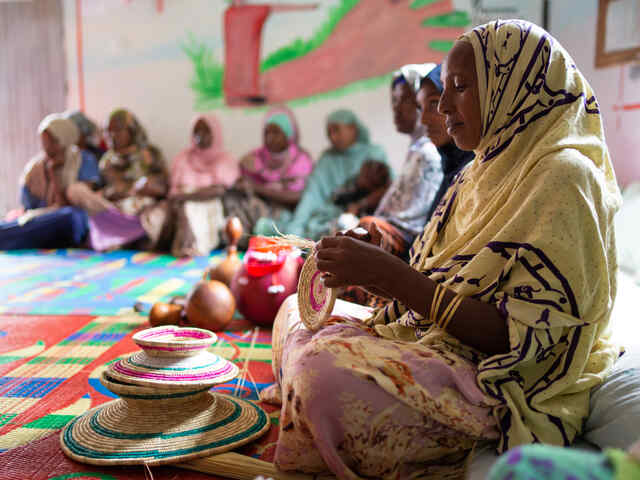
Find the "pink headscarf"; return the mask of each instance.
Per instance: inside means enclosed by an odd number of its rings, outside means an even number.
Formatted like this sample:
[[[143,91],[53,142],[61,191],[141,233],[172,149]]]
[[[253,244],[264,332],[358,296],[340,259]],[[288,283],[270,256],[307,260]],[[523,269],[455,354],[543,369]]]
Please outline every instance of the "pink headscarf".
[[[222,130],[218,119],[212,115],[199,115],[192,121],[191,134],[198,120],[203,120],[211,130],[212,136],[212,142],[209,148],[202,150],[196,146],[191,135],[191,146],[176,156],[173,161],[172,166],[170,196],[186,191],[191,192],[208,186],[217,185],[231,186],[238,177],[239,171],[236,159],[223,148]]]

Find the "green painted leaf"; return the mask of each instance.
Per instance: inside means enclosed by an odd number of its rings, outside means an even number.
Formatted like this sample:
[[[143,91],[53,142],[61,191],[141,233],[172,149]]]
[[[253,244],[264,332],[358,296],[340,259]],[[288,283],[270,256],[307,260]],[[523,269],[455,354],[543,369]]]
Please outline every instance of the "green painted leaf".
[[[441,52],[448,52],[453,46],[455,42],[456,41],[450,40],[431,40],[428,45],[433,50],[435,50]]]
[[[464,11],[454,11],[449,13],[430,17],[423,20],[422,25],[428,27],[464,27],[470,25],[471,21],[469,14]]]
[[[418,9],[440,1],[441,0],[412,0],[414,1],[410,4],[410,8],[416,10]]]

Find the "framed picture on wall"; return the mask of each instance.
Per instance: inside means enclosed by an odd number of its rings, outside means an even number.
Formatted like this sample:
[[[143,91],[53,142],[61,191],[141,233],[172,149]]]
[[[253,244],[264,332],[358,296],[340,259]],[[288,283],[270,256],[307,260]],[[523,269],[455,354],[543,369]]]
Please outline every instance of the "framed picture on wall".
[[[599,68],[635,61],[640,61],[640,0],[599,0],[597,24],[596,49],[595,66]]]

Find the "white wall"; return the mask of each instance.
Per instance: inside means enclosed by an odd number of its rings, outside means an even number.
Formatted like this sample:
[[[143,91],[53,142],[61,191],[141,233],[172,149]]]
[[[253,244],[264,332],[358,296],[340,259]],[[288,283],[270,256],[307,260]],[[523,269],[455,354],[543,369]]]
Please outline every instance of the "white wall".
[[[179,47],[190,31],[200,39],[208,39],[218,58],[222,61],[222,15],[227,3],[220,0],[165,0],[165,12],[157,13],[151,0],[134,0],[130,2],[110,0],[83,0],[83,35],[86,113],[103,123],[112,109],[123,106],[133,111],[148,131],[150,137],[170,159],[188,144],[190,123],[194,114],[194,94],[188,86],[192,77],[192,64]],[[395,132],[390,111],[389,87],[384,85],[374,89],[364,89],[344,97],[315,101],[294,109],[301,127],[302,144],[316,158],[327,145],[324,123],[327,114],[336,109],[346,107],[354,110],[370,128],[373,141],[382,145],[395,167],[403,161],[409,138]],[[269,18],[263,31],[263,57],[297,37],[305,38],[323,21],[328,10],[337,0],[320,0],[321,8],[313,12],[279,14]],[[221,107],[213,111],[221,118],[227,147],[238,156],[261,144],[261,123],[265,109],[231,108]],[[76,44],[76,0],[64,0],[69,87],[68,108],[79,107]]]
[[[578,67],[588,80],[596,93],[604,123],[606,138],[620,185],[626,185],[633,181],[640,181],[640,110],[616,111],[616,106],[640,103],[640,78],[633,79],[630,74],[631,68],[630,64],[599,69],[595,69],[595,46],[598,0],[556,0],[551,2],[550,18],[551,22],[550,28],[551,32],[572,56]]]
[[[86,112],[102,123],[112,109],[123,106],[132,110],[146,127],[152,140],[161,147],[169,160],[188,143],[190,121],[194,114],[194,95],[189,87],[193,66],[180,47],[190,31],[200,39],[206,39],[219,60],[223,59],[222,16],[227,4],[224,0],[164,0],[165,12],[156,12],[154,0],[83,0],[83,37],[86,102]],[[640,161],[636,157],[640,149],[640,110],[618,112],[614,106],[640,102],[640,80],[630,78],[630,66],[595,69],[595,26],[598,0],[550,0],[550,31],[572,55],[596,92],[604,119],[606,135],[619,180],[623,185],[640,178]],[[316,156],[327,146],[323,122],[327,114],[336,108],[347,107],[358,113],[370,128],[373,140],[385,148],[393,165],[398,167],[403,160],[408,138],[395,132],[390,114],[388,85],[372,89],[362,89],[343,97],[320,100],[295,108],[301,126],[303,146]],[[322,23],[329,9],[338,0],[320,0],[317,11],[271,15],[263,31],[263,57],[297,37],[306,38]],[[241,155],[260,143],[263,109],[231,108],[222,107],[215,110],[222,120],[227,146],[234,154]],[[75,0],[64,0],[66,44],[69,86],[68,107],[78,108]],[[500,6],[516,6],[522,17],[541,23],[542,0],[491,0],[483,3]],[[453,8],[471,10],[472,0],[453,0]],[[306,4],[308,0],[287,0]],[[276,4],[283,0],[271,0]]]

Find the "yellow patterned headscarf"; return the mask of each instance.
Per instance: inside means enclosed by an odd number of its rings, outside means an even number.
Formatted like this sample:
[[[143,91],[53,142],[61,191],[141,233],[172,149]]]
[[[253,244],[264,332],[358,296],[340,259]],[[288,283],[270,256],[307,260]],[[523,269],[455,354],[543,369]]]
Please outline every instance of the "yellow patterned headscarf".
[[[620,204],[620,195],[606,145],[598,104],[593,92],[567,52],[545,30],[525,21],[510,20],[481,25],[460,38],[473,46],[481,103],[483,134],[473,162],[459,174],[411,251],[411,266],[458,293],[495,305],[507,321],[511,351],[487,358],[450,338],[446,345],[478,362],[478,385],[498,406],[493,410],[501,432],[499,451],[534,441],[568,445],[580,431],[589,406],[589,391],[607,375],[619,351],[603,337],[616,293],[616,265],[613,217]],[[378,313],[376,323],[394,323],[415,329],[422,343],[438,336],[430,321],[394,302]]]

